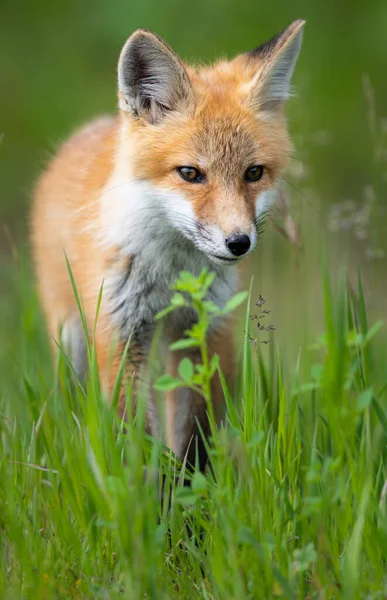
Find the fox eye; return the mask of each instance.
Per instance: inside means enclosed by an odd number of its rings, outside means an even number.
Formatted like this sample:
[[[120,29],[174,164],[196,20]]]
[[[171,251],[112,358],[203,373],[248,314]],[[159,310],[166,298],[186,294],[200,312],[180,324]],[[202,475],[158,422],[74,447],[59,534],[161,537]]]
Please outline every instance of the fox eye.
[[[185,180],[192,183],[203,183],[204,181],[204,177],[200,172],[199,170],[194,167],[188,166],[183,166],[176,169],[179,175]]]
[[[250,182],[254,182],[259,180],[263,177],[264,167],[261,165],[253,165],[246,170],[244,175],[245,181]]]

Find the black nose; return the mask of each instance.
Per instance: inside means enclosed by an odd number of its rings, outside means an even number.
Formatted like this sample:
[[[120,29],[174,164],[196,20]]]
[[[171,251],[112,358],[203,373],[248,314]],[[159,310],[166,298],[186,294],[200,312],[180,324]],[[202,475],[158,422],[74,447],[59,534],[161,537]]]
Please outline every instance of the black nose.
[[[241,256],[246,253],[249,249],[251,244],[250,239],[247,235],[243,234],[244,235],[234,234],[230,236],[225,240],[227,246],[233,255],[237,256]]]

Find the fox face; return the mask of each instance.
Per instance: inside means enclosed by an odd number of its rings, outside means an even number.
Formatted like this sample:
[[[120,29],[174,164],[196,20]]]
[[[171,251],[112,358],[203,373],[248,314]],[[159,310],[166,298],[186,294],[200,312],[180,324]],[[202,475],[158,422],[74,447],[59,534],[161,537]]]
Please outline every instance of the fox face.
[[[190,241],[213,262],[226,265],[235,263],[254,249],[262,224],[274,202],[277,184],[286,165],[291,149],[283,107],[290,93],[290,81],[301,45],[303,21],[296,21],[282,33],[253,51],[199,70],[184,65],[166,43],[150,32],[141,30],[131,36],[122,50],[118,67],[119,100],[122,116],[120,140],[122,156],[121,167],[127,170],[123,179],[138,182],[153,200],[155,207],[174,229]]]

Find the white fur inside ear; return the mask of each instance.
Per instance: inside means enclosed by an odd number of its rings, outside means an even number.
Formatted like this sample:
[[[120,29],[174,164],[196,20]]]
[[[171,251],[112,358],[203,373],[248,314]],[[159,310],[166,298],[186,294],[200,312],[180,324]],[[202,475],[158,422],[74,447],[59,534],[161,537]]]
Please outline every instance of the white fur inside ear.
[[[256,108],[262,114],[266,113],[270,114],[277,108],[278,104],[285,102],[292,95],[291,80],[301,47],[302,43],[302,29],[300,29],[291,40],[276,52],[264,59],[260,69],[249,86],[250,90],[253,94],[253,101]]]
[[[302,31],[300,31],[289,43],[279,55],[272,66],[269,70],[266,76],[267,80],[265,87],[264,93],[266,97],[264,102],[279,102],[286,101],[291,94],[291,88],[290,83],[299,54],[301,48],[302,38]]]
[[[189,103],[193,95],[189,78],[185,69],[175,54],[158,38],[152,34],[140,31],[131,36],[122,50],[118,65],[119,102],[122,110],[133,112],[137,116],[142,116],[155,123],[168,111],[178,110]]]
[[[136,65],[130,64],[132,59],[130,53],[134,49],[128,48],[128,55],[124,52],[120,60],[118,74],[119,88],[126,100],[133,104],[135,108],[139,108],[140,103],[146,101],[159,103],[169,109],[172,107],[172,98],[171,90],[175,84],[174,77],[174,72],[163,53],[154,49],[144,47],[139,53]],[[143,62],[143,72],[132,73],[131,70],[139,67],[139,62]]]

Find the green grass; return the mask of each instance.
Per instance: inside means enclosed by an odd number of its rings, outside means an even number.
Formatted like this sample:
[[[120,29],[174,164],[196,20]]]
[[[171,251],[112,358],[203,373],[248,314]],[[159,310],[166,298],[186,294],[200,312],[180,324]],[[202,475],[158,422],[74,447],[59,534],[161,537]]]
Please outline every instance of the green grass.
[[[139,425],[122,426],[102,398],[94,364],[85,387],[72,387],[68,362],[62,355],[53,374],[44,330],[29,273],[21,269],[7,277],[14,310],[4,322],[0,355],[2,370],[0,409],[0,598],[23,598],[162,599],[185,598],[224,599],[385,598],[387,594],[387,499],[383,490],[386,479],[387,404],[384,332],[379,323],[368,323],[360,279],[356,290],[347,289],[343,282],[333,286],[323,268],[325,331],[312,347],[303,348],[294,359],[293,370],[285,373],[275,343],[256,346],[246,338],[242,353],[238,391],[228,404],[227,424],[215,434],[210,451],[212,471],[193,474],[191,487],[183,487],[180,468],[159,442],[147,438]]]

